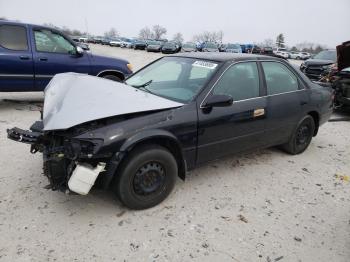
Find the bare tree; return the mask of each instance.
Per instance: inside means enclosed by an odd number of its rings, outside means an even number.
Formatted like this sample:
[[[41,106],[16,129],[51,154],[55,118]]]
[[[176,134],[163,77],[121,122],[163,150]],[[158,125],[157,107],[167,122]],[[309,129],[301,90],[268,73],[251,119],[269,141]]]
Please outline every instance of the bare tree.
[[[166,28],[159,25],[154,25],[152,29],[153,29],[154,38],[158,40],[162,38],[161,37],[167,33],[167,29]]]
[[[223,37],[223,31],[214,31],[212,32],[206,31],[202,33],[197,35],[193,36],[193,40],[197,42],[215,42],[222,43]]]
[[[223,38],[224,34],[222,30],[218,31],[216,33],[217,42],[222,43],[223,42]]]
[[[139,37],[142,39],[149,39],[153,38],[153,34],[150,29],[150,28],[146,26],[147,27],[142,28],[139,33]]]
[[[183,35],[179,32],[177,33],[173,36],[173,40],[181,43],[184,41]]]
[[[105,32],[104,35],[106,37],[117,37],[119,35],[118,31],[114,28],[112,27],[109,31]]]
[[[276,40],[276,44],[278,48],[281,48],[285,47],[285,39],[283,34],[281,33],[277,36]]]
[[[274,42],[273,39],[269,38],[264,40],[263,41],[260,45],[264,47],[272,47],[274,46]]]

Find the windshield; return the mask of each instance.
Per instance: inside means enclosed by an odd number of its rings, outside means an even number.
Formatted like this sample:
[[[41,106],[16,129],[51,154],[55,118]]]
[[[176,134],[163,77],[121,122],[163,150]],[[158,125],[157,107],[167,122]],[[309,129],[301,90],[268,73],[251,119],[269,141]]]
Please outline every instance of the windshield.
[[[213,43],[206,43],[205,46],[207,48],[212,48],[216,49],[217,47],[217,45]]]
[[[194,48],[197,46],[193,43],[186,43],[182,46],[185,48]]]
[[[206,60],[202,60],[190,58],[178,57],[165,57],[161,59],[141,70],[126,80],[126,84],[168,99],[179,102],[186,103],[192,100],[198,93],[218,68],[218,63]]]
[[[336,61],[336,51],[329,50],[327,51],[322,51],[316,55],[315,54],[314,59],[315,59],[327,60]]]
[[[176,44],[172,42],[166,42],[164,45],[164,47],[175,47]]]
[[[161,45],[161,43],[157,41],[151,41],[147,44],[150,45]]]
[[[236,44],[228,44],[227,47],[227,49],[241,49],[240,45]]]

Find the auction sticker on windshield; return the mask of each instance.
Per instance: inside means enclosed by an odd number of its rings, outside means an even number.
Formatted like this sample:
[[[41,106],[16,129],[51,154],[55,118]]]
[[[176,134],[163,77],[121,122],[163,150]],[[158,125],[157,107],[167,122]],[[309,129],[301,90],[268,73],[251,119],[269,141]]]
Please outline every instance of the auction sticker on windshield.
[[[214,69],[216,68],[218,64],[206,61],[195,61],[192,65],[192,66],[201,67],[207,68],[210,69]]]

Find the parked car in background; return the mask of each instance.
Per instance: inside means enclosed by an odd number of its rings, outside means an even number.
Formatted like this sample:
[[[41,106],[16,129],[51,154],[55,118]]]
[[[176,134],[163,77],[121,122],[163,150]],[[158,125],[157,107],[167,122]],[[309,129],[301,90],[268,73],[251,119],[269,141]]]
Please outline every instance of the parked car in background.
[[[181,48],[181,52],[196,52],[197,50],[196,44],[191,42],[187,42],[183,44]]]
[[[161,41],[149,41],[147,44],[146,51],[149,52],[160,52],[163,45],[163,42]]]
[[[300,52],[295,51],[291,51],[290,53],[289,51],[289,58],[292,59],[301,59]]]
[[[84,36],[80,36],[82,37],[79,37],[79,42],[88,43],[88,37]]]
[[[286,48],[278,48],[274,49],[273,53],[278,57],[285,58],[283,59],[288,59],[289,57],[289,53]]]
[[[242,51],[243,53],[243,49],[245,53],[249,53],[260,54],[261,50],[262,49],[258,46],[254,44],[245,44],[244,46],[244,50],[243,48]]]
[[[226,52],[227,45],[222,43],[218,44],[219,53],[220,52]]]
[[[109,44],[110,46],[119,47],[121,46],[122,42],[122,40],[118,38],[112,38],[111,40],[110,38]]]
[[[279,146],[292,155],[300,154],[306,150],[322,124],[328,121],[332,113],[332,90],[315,85],[286,61],[266,56],[219,53],[196,53],[164,56],[141,69],[123,83],[116,83],[89,76],[70,73],[56,75],[45,93],[43,120],[33,124],[30,130],[26,131],[16,127],[6,130],[10,139],[31,145],[31,152],[43,153],[44,174],[48,177],[52,190],[71,191],[84,195],[88,194],[97,179],[104,188],[113,190],[123,204],[132,209],[145,209],[159,204],[172,192],[178,176],[184,180],[188,171],[210,161],[251,150],[275,146]]]
[[[303,73],[311,79],[315,80],[319,80],[324,72],[328,70],[332,67],[336,67],[337,55],[336,50],[324,50],[319,53],[312,58],[311,58],[307,60],[303,63],[301,64],[300,69]]]
[[[102,38],[101,43],[103,45],[110,45],[110,43],[112,39],[110,38],[104,37],[106,38]]]
[[[165,54],[173,54],[179,52],[181,48],[181,44],[177,42],[171,41],[167,42],[165,42],[161,48],[161,52]]]
[[[123,37],[121,37],[120,40],[120,47],[124,48],[127,47],[128,44],[131,43],[131,39]]]
[[[300,52],[300,59],[305,60],[311,58],[311,54],[307,52]]]
[[[83,48],[83,49],[89,51],[87,50],[91,50],[90,49],[88,44],[84,42],[80,42],[79,37],[75,36],[70,36],[71,39],[79,46]]]
[[[133,39],[126,38],[122,38],[121,47],[126,48],[133,48],[133,44],[135,40]]]
[[[273,55],[273,48],[271,47],[266,46],[262,48],[261,49],[261,54],[268,55]]]
[[[205,42],[201,45],[200,50],[202,52],[219,52],[218,45],[216,43],[212,42]]]
[[[92,40],[93,43],[96,44],[101,44],[102,42],[102,37],[94,37]]]
[[[312,56],[309,53],[305,52],[301,52],[291,51],[289,54],[289,58],[294,59],[301,60],[305,60],[310,58]]]
[[[135,40],[135,42],[133,44],[134,47],[132,47],[136,50],[145,50],[147,46],[147,44],[145,40]]]
[[[85,51],[75,42],[58,30],[43,26],[12,22],[0,21],[0,91],[10,92],[11,91],[42,91],[46,86],[55,74],[66,72],[74,72],[98,76],[117,81],[123,80],[132,73],[130,64],[126,60],[95,55]]]
[[[238,44],[233,44],[229,43],[231,44],[227,44],[225,50],[225,52],[232,53],[242,53],[242,50],[240,45]]]
[[[251,49],[250,53],[255,54],[260,54],[261,52],[261,47],[257,46],[258,45],[253,45],[252,49]]]

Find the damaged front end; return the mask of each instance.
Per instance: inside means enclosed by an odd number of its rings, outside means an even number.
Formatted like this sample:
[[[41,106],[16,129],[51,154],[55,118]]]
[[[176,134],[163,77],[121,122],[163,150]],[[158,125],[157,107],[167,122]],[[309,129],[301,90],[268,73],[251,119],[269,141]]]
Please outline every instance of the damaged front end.
[[[337,53],[337,63],[333,66],[328,68],[323,74],[319,82],[320,85],[329,85],[333,88],[334,92],[334,104],[335,108],[340,108],[346,106],[350,106],[350,41],[342,43],[336,47]]]
[[[29,130],[23,130],[16,127],[7,130],[9,139],[31,145],[30,152],[32,153],[41,152],[43,155],[43,165],[44,175],[49,179],[49,184],[47,187],[53,190],[72,191],[79,194],[86,195],[94,184],[100,173],[105,173],[106,164],[111,158],[111,154],[96,154],[103,143],[103,139],[76,139],[78,133],[89,130],[89,127],[81,128],[74,128],[64,131],[54,131],[44,132],[42,121],[36,121]],[[96,123],[87,125],[95,127]]]
[[[16,127],[7,130],[9,139],[31,145],[30,153],[42,152],[44,164],[44,173],[50,181],[49,188],[64,191],[69,190],[83,195],[87,194],[95,182],[104,188],[108,188],[124,153],[119,151],[118,145],[112,148],[105,145],[105,141],[109,145],[113,142],[117,143],[116,139],[123,133],[123,128],[119,126],[98,134],[94,136],[94,131],[138,116],[181,106],[182,104],[136,89],[128,85],[91,76],[72,73],[56,74],[46,88],[43,111],[41,115],[42,121],[35,122],[28,131]]]

